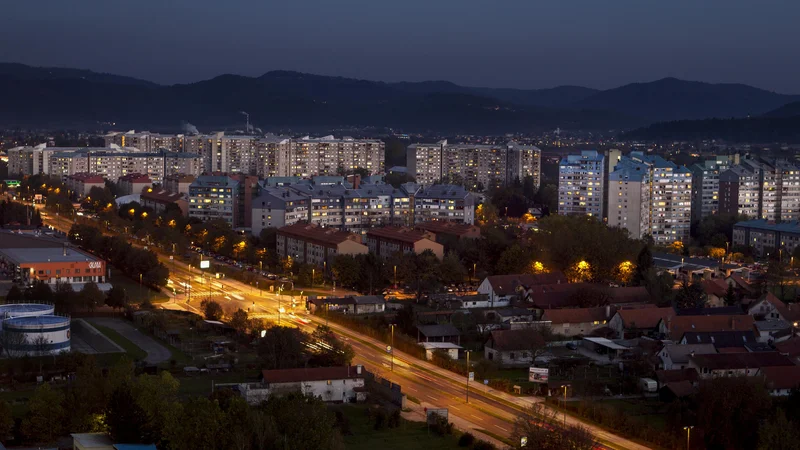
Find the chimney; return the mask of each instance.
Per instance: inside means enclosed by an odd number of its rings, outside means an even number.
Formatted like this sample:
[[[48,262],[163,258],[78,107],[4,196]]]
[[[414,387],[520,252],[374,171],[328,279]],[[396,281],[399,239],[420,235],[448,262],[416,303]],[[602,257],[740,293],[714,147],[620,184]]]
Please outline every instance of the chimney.
[[[362,367],[364,366],[360,365],[358,365],[356,366],[357,374],[360,375],[362,374]]]
[[[667,333],[669,334],[671,331],[671,316],[668,316],[666,320],[666,325]]]
[[[63,246],[62,251],[63,256],[67,256],[67,247],[66,242]]]
[[[611,309],[610,305],[606,305],[605,308],[605,315],[606,319],[609,319],[610,317]]]

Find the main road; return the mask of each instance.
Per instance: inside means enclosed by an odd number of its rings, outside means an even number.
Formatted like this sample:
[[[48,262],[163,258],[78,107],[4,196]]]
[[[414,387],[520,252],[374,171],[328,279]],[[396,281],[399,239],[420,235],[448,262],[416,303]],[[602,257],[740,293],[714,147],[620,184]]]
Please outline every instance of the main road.
[[[469,402],[466,401],[466,378],[396,350],[393,357],[386,350],[388,344],[331,322],[328,326],[355,349],[355,363],[364,365],[368,370],[402,386],[403,392],[419,401],[421,405],[433,408],[447,408],[452,419],[461,429],[469,429],[492,436],[510,437],[514,421],[524,408],[542,399],[516,397],[501,391],[491,389],[478,382],[470,383]],[[326,322],[324,318],[306,314],[303,302],[292,303],[293,297],[260,290],[241,282],[228,278],[218,279],[212,274],[202,274],[199,269],[192,267],[155,247],[158,258],[170,271],[170,287],[177,288],[190,284],[189,295],[179,294],[173,296],[167,306],[197,312],[200,301],[205,298],[213,298],[227,311],[241,308],[277,321],[309,331]],[[649,448],[567,415],[567,423],[581,425],[591,430],[605,447],[623,450],[644,450]],[[66,233],[73,223],[63,217],[49,216],[44,223]]]

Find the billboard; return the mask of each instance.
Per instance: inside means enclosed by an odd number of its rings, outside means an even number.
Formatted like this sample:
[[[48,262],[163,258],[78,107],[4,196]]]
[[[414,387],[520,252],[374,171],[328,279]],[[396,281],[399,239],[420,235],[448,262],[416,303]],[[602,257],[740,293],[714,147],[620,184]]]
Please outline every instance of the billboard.
[[[199,267],[202,269],[206,269],[210,268],[210,260],[201,260],[200,263]]]
[[[542,383],[547,383],[549,376],[549,369],[547,368],[529,367],[529,382]]]

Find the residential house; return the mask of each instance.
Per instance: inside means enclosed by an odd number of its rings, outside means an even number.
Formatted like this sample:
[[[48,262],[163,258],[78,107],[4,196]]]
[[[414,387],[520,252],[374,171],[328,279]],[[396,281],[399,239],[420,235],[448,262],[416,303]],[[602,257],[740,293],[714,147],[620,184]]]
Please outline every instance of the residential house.
[[[538,333],[530,329],[517,329],[515,330],[496,330],[492,331],[489,339],[484,346],[484,355],[485,359],[492,361],[503,367],[508,367],[529,366],[533,363],[536,356],[536,350],[544,347],[545,343],[543,337]]]
[[[713,344],[687,344],[685,345],[673,344],[664,346],[659,355],[661,362],[660,366],[665,370],[681,370],[687,368],[689,363],[689,357],[696,354],[707,354],[718,353]]]
[[[785,307],[785,304],[781,301],[772,293],[767,293],[757,300],[754,300],[744,305],[747,314],[752,316],[758,320],[776,320],[782,318],[777,306],[781,306]]]
[[[686,332],[740,331],[753,331],[754,321],[752,316],[744,315],[706,315],[702,316],[678,316],[670,318],[666,317],[659,322],[658,327],[658,332],[666,336],[674,341],[679,341]]]
[[[761,374],[764,378],[769,393],[773,396],[789,396],[793,389],[800,388],[800,366],[786,367],[779,366],[775,367],[762,367]]]
[[[382,295],[367,295],[365,296],[350,296],[339,298],[315,298],[309,299],[309,308],[313,314],[319,311],[336,311],[352,315],[380,313],[384,312],[386,308],[386,301]]]
[[[459,223],[447,221],[430,221],[416,224],[415,228],[432,233],[434,235],[436,242],[442,243],[458,241],[462,239],[475,239],[480,238],[481,233],[479,227],[475,225],[463,223]]]
[[[725,278],[725,282],[729,285],[733,286],[734,290],[740,297],[744,297],[751,298],[758,295],[758,289],[755,287],[738,273],[733,273]]]
[[[679,343],[683,345],[690,344],[713,344],[719,353],[727,353],[748,352],[747,346],[753,345],[757,343],[757,339],[754,330],[748,330],[744,331],[727,331],[705,332],[685,332]]]
[[[131,174],[124,175],[118,178],[117,184],[121,195],[141,194],[143,190],[152,186],[152,181],[149,176],[138,173],[129,173]]]
[[[677,316],[706,316],[729,315],[745,315],[745,312],[738,306],[721,306],[717,307],[682,308],[676,310]]]
[[[757,376],[763,368],[770,367],[796,367],[788,358],[776,352],[757,352],[755,353],[734,353],[698,354],[689,357],[689,368],[696,369],[701,379],[710,379],[722,377],[741,376]]]
[[[449,342],[423,342],[419,344],[425,349],[426,355],[426,360],[432,360],[434,352],[440,351],[446,353],[451,359],[455,360],[459,359],[459,352],[464,348],[456,344]]]
[[[727,293],[728,285],[723,279],[715,278],[714,279],[704,280],[700,283],[707,297],[707,305],[711,307],[719,307],[726,304],[725,299]]]
[[[566,337],[592,335],[595,331],[608,326],[608,323],[611,318],[612,310],[611,306],[608,305],[603,307],[583,308],[550,309],[544,310],[541,320],[546,322],[550,322],[550,327],[553,333],[562,335]]]
[[[780,353],[790,358],[795,364],[800,365],[800,337],[796,336],[792,338],[775,344],[775,350]]]
[[[417,342],[448,342],[458,344],[460,344],[460,339],[461,333],[457,328],[450,324],[439,324],[435,325],[417,325],[418,335]]]
[[[767,320],[755,321],[754,325],[758,342],[765,343],[772,343],[779,339],[782,340],[786,340],[791,336],[792,324],[783,320],[777,319],[779,320]]]
[[[593,304],[606,303],[615,307],[647,305],[652,301],[650,296],[645,287],[641,286],[631,287],[621,287],[613,288],[606,285],[594,283],[559,283],[557,284],[545,284],[531,286],[521,293],[525,301],[540,310],[583,307],[587,303]]]
[[[296,392],[321,398],[324,402],[342,402],[349,403],[366,400],[365,371],[361,365],[352,366],[306,368],[270,370],[263,370],[260,383],[238,384],[238,392],[244,397],[248,404],[255,405],[259,404],[273,396],[278,396]]]
[[[658,331],[658,326],[661,321],[676,316],[675,310],[671,307],[666,307],[662,308],[643,308],[619,309],[609,322],[609,327],[615,332],[617,337],[621,339],[654,334]]]
[[[535,313],[529,309],[517,307],[510,307],[498,309],[493,312],[503,325],[504,324],[529,323],[535,320]]]
[[[75,174],[64,177],[65,184],[69,190],[73,191],[78,198],[85,198],[93,187],[105,188],[105,180],[102,176],[88,173],[75,173]]]
[[[535,275],[529,274],[496,275],[486,277],[480,284],[478,288],[478,293],[487,295],[491,301],[509,301],[517,296],[524,297],[531,286],[541,285],[568,284],[567,280],[563,273],[556,271],[548,273]]]
[[[677,277],[680,276],[685,276],[692,280],[707,280],[720,277],[724,275],[721,269],[719,260],[709,258],[691,257],[685,257],[680,255],[665,253],[653,253],[653,266],[660,272],[666,271]]]

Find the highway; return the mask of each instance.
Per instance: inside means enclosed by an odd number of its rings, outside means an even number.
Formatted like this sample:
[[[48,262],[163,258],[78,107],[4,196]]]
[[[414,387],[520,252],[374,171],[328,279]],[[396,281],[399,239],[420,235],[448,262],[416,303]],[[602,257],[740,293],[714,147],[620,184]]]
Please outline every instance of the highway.
[[[469,404],[466,400],[466,378],[398,351],[394,352],[394,370],[391,372],[391,357],[386,351],[387,342],[381,342],[331,322],[329,326],[342,339],[346,340],[355,350],[355,364],[361,364],[371,371],[402,386],[402,391],[420,401],[421,406],[432,408],[448,408],[451,420],[461,429],[486,430],[491,434],[507,438],[512,433],[514,420],[522,409],[534,402],[541,402],[541,398],[519,398],[506,393],[488,388],[478,381],[470,384]],[[170,255],[156,248],[158,257],[170,270],[170,289],[182,283],[191,283],[190,295],[179,294],[171,297],[170,302],[164,306],[171,309],[179,308],[199,313],[199,305],[202,299],[211,298],[218,302],[228,313],[240,308],[285,325],[296,326],[311,333],[319,324],[325,324],[324,318],[306,314],[303,302],[298,301],[293,309],[291,296],[281,296],[265,291],[261,291],[231,278],[218,279],[212,274],[201,275],[199,269],[190,267],[181,261],[168,259]],[[567,423],[580,424],[590,429],[606,448],[625,450],[643,450],[649,448],[580,421],[572,416],[567,416]],[[44,222],[61,231],[68,231],[73,223],[63,217],[50,215]],[[278,308],[283,306],[285,313],[279,314]]]

